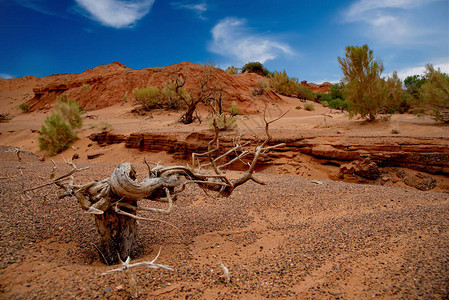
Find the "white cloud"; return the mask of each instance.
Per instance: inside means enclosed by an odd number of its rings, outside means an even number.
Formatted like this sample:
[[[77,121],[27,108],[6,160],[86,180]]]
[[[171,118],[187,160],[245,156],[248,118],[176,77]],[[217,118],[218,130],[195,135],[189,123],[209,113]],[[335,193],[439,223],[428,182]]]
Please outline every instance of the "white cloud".
[[[53,12],[48,8],[47,1],[45,0],[15,0],[15,2],[19,5],[38,12],[48,15],[57,15],[57,14]]]
[[[177,9],[184,9],[192,11],[201,19],[204,20],[206,19],[203,14],[207,11],[207,3],[205,2],[198,3],[182,2],[175,2],[170,4]]]
[[[435,29],[431,28],[422,20],[422,16],[419,13],[423,6],[442,0],[358,0],[348,7],[344,14],[344,20],[349,23],[356,22],[368,26],[360,29],[369,34],[377,38],[377,40],[385,44],[400,45],[410,45],[426,43],[432,38],[428,38],[436,33]]]
[[[228,17],[216,24],[211,31],[213,40],[209,46],[209,50],[214,53],[236,60],[237,63],[243,63],[253,61],[257,61],[261,63],[277,58],[280,55],[289,54],[293,54],[293,53],[289,45],[278,41],[272,36],[256,34],[250,32],[247,27],[245,19],[241,19]]]
[[[355,18],[361,14],[375,10],[382,9],[394,8],[403,9],[408,9],[423,5],[425,5],[439,0],[359,0],[350,6],[347,12],[347,16]]]
[[[85,10],[91,18],[99,22],[103,25],[115,28],[126,28],[134,26],[136,22],[148,14],[155,0],[133,0],[129,1],[121,0],[75,0],[81,8]]]
[[[10,79],[15,77],[11,75],[6,73],[0,73],[0,78],[5,79]]]

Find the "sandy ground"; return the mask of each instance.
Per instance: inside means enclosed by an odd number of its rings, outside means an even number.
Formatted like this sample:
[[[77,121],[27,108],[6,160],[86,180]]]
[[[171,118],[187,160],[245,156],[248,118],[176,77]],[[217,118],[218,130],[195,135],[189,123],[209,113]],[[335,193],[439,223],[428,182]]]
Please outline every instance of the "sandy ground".
[[[268,185],[262,186],[250,182],[240,187],[228,198],[216,198],[190,186],[178,200],[172,213],[168,216],[148,215],[168,222],[140,222],[137,248],[132,261],[150,261],[162,247],[159,263],[174,267],[174,272],[156,270],[140,267],[133,269],[142,298],[178,298],[209,299],[285,297],[295,299],[361,299],[372,298],[443,299],[449,297],[449,197],[447,193],[425,192],[409,189],[345,183],[326,180],[315,181],[313,170],[309,178],[287,175],[257,174]],[[42,113],[23,114],[16,108],[23,100],[22,94],[2,95],[2,111],[11,113],[14,117],[10,122],[0,124],[0,144],[24,148],[21,162],[10,147],[0,146],[0,193],[2,201],[0,212],[0,248],[3,254],[0,260],[0,299],[105,298],[120,299],[129,297],[128,283],[122,273],[102,276],[102,272],[117,267],[102,265],[96,246],[98,242],[93,217],[84,213],[74,199],[58,200],[55,188],[46,188],[25,196],[22,189],[44,182],[54,166],[48,158],[44,163],[37,158],[45,155],[38,148],[36,137],[46,115]],[[449,138],[449,128],[428,118],[405,115],[394,116],[390,121],[371,123],[348,119],[347,115],[316,105],[313,112],[294,109],[301,104],[297,99],[286,98],[283,105],[269,107],[270,116],[275,117],[282,111],[290,110],[286,116],[271,127],[273,136],[376,136],[380,138],[393,135],[390,130],[397,129],[400,136]],[[110,123],[114,133],[126,134],[137,132],[193,132],[207,129],[207,122],[185,126],[175,122],[180,114],[156,111],[151,118],[131,116],[129,103],[87,113],[98,117],[87,121],[73,147],[54,159],[61,173],[67,167],[61,162],[75,153],[95,153],[100,147],[86,138],[99,130],[88,124]],[[80,158],[76,164],[91,167],[75,178],[78,183],[108,177],[118,164],[125,161],[134,162],[140,175],[147,171],[142,158],[167,165],[181,163],[164,153],[142,153],[119,144],[101,148],[105,154],[92,161]],[[261,115],[239,116],[239,130],[259,135],[262,131]],[[229,269],[230,282],[226,282],[220,261]],[[238,172],[230,172],[230,176],[238,176]]]

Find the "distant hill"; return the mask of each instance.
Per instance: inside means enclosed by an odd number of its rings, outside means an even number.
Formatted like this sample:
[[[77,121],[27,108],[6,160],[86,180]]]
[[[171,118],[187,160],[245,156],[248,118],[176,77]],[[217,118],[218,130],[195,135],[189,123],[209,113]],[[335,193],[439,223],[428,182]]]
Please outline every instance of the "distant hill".
[[[130,68],[118,62],[114,62],[107,65],[100,65],[95,68],[87,70],[79,74],[62,74],[43,77],[26,76],[22,78],[1,80],[0,87],[5,86],[12,90],[16,86],[33,85],[34,97],[27,101],[31,111],[50,109],[58,96],[65,93],[69,99],[76,99],[85,110],[94,110],[108,107],[126,101],[132,101],[132,89],[150,86],[157,86],[161,87],[168,81],[181,74],[187,78],[185,87],[189,90],[199,91],[198,80],[206,70],[204,66],[188,62],[184,62],[164,67],[158,67],[136,70]],[[259,111],[267,103],[276,103],[283,101],[281,97],[272,91],[267,92],[261,95],[253,96],[253,90],[258,88],[259,82],[266,78],[253,73],[235,74],[231,75],[218,68],[212,68],[213,83],[224,88],[223,98],[225,107],[230,105],[234,100],[243,112],[250,113]],[[331,85],[327,83],[320,85],[304,82],[312,91],[325,92]]]

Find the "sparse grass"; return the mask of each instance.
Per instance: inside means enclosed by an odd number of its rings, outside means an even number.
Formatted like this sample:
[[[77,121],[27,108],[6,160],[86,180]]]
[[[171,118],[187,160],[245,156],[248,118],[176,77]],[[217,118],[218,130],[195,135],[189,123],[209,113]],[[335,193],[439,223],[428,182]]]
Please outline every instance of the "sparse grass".
[[[239,69],[237,67],[233,66],[229,66],[225,71],[227,73],[232,75],[233,74],[238,74]]]
[[[12,116],[8,113],[0,113],[0,123],[5,123],[11,120],[12,118]]]
[[[88,84],[84,84],[81,86],[81,90],[84,92],[88,91],[90,89],[90,85]]]
[[[271,86],[268,80],[266,79],[260,79],[257,81],[257,85],[256,88],[252,89],[252,95],[255,96],[264,94],[270,91],[271,87]]]
[[[308,111],[314,111],[315,109],[315,107],[313,103],[308,103],[304,104],[304,109]]]
[[[101,122],[97,124],[93,123],[89,124],[89,128],[94,129],[98,129],[102,132],[107,132],[111,131],[112,127],[112,125],[110,123],[102,121],[103,122]]]
[[[396,128],[395,128],[391,130],[391,133],[394,134],[398,134],[401,132]]]
[[[238,128],[237,119],[235,116],[228,115],[224,113],[223,113],[216,116],[215,117],[216,123],[219,129],[219,130],[224,131],[232,130]],[[213,122],[213,118],[210,122],[210,126],[213,130],[214,127]]]
[[[30,108],[30,105],[26,104],[27,103],[23,103],[19,105],[19,107],[22,111],[22,112],[26,113],[29,112]]]

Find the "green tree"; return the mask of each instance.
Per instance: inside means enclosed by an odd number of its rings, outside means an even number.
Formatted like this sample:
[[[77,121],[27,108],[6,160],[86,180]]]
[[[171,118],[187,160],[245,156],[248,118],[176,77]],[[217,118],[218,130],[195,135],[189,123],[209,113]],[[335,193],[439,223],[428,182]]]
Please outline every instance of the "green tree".
[[[258,62],[249,62],[243,66],[242,69],[242,73],[248,72],[249,73],[255,73],[262,76],[268,77],[271,75],[270,71],[269,71],[264,67],[262,63]]]
[[[396,85],[397,81],[397,75],[393,75],[391,82],[395,84],[391,88],[381,76],[384,69],[382,62],[373,58],[373,51],[366,45],[362,46],[350,46],[346,47],[346,51],[345,58],[337,57],[343,71],[344,93],[348,102],[348,109],[351,116],[358,115],[370,121],[375,120],[378,114],[384,111],[390,111],[392,107],[397,105],[393,100],[398,100],[397,92],[399,92]]]
[[[440,69],[436,70],[434,68],[430,63],[426,67],[426,71],[424,76],[427,81],[421,86],[420,93],[420,98],[423,106],[430,108],[433,112],[433,114],[437,120],[441,120],[445,122],[449,122],[449,78],[448,74],[442,73]]]

